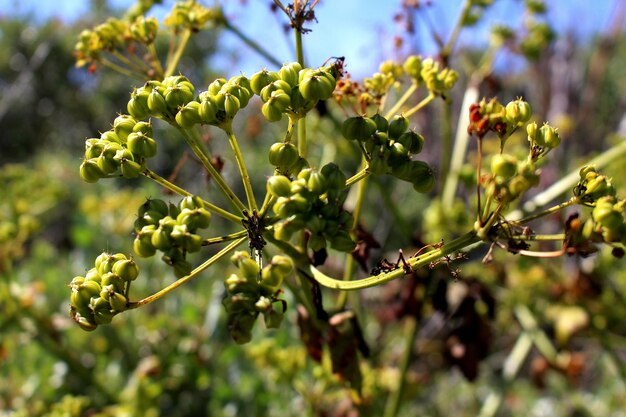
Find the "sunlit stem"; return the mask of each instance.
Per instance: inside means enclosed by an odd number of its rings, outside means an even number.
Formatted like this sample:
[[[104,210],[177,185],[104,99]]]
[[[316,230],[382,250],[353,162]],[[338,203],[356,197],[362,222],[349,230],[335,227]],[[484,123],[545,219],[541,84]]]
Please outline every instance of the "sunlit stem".
[[[393,107],[386,112],[385,117],[387,119],[395,115],[411,96],[418,88],[418,84],[414,81],[411,86],[407,89],[400,99],[395,103]]]
[[[241,231],[222,236],[204,239],[202,243],[203,246],[207,246],[241,238],[242,237],[247,236],[247,230],[243,230]]]
[[[229,126],[225,131],[230,143],[232,150],[233,150],[240,174],[241,175],[243,184],[250,211],[257,211],[257,205],[254,194],[249,174],[244,161],[242,153],[240,149],[236,137]]]
[[[154,43],[150,43],[148,47],[150,53],[153,61],[154,63],[154,69],[156,70],[158,78],[164,78],[164,71],[157,53]]]
[[[143,61],[137,62],[133,62],[126,57],[117,50],[114,50],[110,52],[119,60],[138,73],[145,74],[149,68]],[[130,55],[133,56],[135,55]]]
[[[141,300],[129,304],[129,310],[143,306],[159,299],[196,277],[202,272],[228,254],[238,246],[247,240],[247,236],[232,242],[223,249],[196,268],[188,275],[179,279],[156,293]]]
[[[180,60],[190,38],[192,33],[191,29],[185,29],[173,55],[167,64],[167,68],[164,74],[164,78],[172,75],[175,71],[178,66]]]
[[[246,208],[242,201],[236,196],[231,188],[230,188],[221,175],[211,163],[206,153],[202,148],[195,137],[191,135],[188,130],[177,127],[196,156],[211,176],[233,207],[237,210],[242,213]]]
[[[189,192],[179,187],[147,168],[145,168],[141,173],[145,176],[153,180],[165,188],[178,195],[185,197],[191,195]],[[203,200],[204,207],[209,211],[221,217],[241,225],[242,217],[237,216],[207,201]]]
[[[103,57],[100,61],[103,65],[121,74],[131,78],[135,78],[141,80],[145,78],[143,74],[139,74],[135,72],[121,66]]]
[[[369,166],[365,166],[365,167],[348,179],[347,178],[346,184],[346,188],[347,188],[356,183],[367,178],[367,177],[371,175],[371,173],[369,170]]]
[[[403,112],[404,117],[408,118],[409,117],[415,113],[420,110],[436,98],[436,95],[431,92],[431,93],[416,105],[410,109],[405,112]]]
[[[279,67],[283,64],[277,59],[269,52],[265,49],[258,43],[243,33],[236,27],[226,20],[224,20],[223,24],[226,29],[230,31],[235,35],[243,42],[256,52],[262,56],[275,66]]]
[[[352,291],[377,286],[401,277],[405,275],[403,268],[401,267],[392,271],[358,280],[346,281],[330,277],[317,270],[314,266],[310,266],[309,268],[314,279],[323,286],[339,290]],[[480,241],[475,232],[472,231],[438,248],[418,256],[407,259],[407,263],[412,270],[416,270],[440,259],[445,256],[450,255],[463,249],[472,246]]]

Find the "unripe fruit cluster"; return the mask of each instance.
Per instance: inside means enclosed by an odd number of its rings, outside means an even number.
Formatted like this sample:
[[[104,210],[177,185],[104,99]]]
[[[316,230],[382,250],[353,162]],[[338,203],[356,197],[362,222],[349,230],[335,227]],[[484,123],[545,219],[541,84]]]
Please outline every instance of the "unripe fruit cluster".
[[[183,277],[191,272],[192,266],[186,259],[187,253],[196,252],[200,250],[203,241],[201,236],[196,233],[199,229],[204,229],[209,226],[211,218],[210,212],[204,208],[204,202],[197,196],[187,196],[181,200],[177,206],[172,204],[168,206],[163,200],[155,199],[149,199],[138,209],[138,217],[135,223],[136,236],[134,242],[134,252],[141,257],[149,257],[154,255],[158,250],[163,252],[162,261],[173,267],[176,277]]]
[[[197,124],[209,124],[218,126],[229,125],[232,120],[239,110],[246,107],[252,95],[250,85],[250,81],[243,75],[233,77],[228,80],[221,78],[217,79],[209,85],[207,91],[200,93],[197,101],[190,101],[180,108],[176,114],[175,119],[178,125],[184,128],[190,128]]]
[[[108,51],[112,51],[121,47],[126,43],[127,39],[125,35],[130,32],[128,22],[110,17],[107,21],[95,27],[91,30],[87,29],[82,31],[75,46],[75,54],[77,58],[77,64],[79,67],[90,63],[99,61],[102,52]]]
[[[278,298],[281,291],[280,287],[283,281],[293,270],[293,263],[289,257],[280,255],[274,256],[268,265],[261,269],[258,263],[246,252],[238,251],[233,254],[231,260],[239,270],[237,274],[233,274],[225,280],[226,293],[223,302],[228,318],[228,326],[232,339],[239,344],[250,342],[252,336],[251,332],[258,315],[262,312],[267,328],[278,328],[283,318],[287,304]]]
[[[164,24],[171,27],[177,32],[186,29],[194,31],[201,30],[209,21],[219,21],[223,19],[221,11],[217,8],[206,8],[196,1],[190,0],[186,1],[180,1],[176,2],[171,12],[164,20]]]
[[[269,162],[282,174],[287,176],[296,175],[301,171],[309,167],[308,161],[300,156],[296,146],[291,143],[278,142],[273,144],[270,148],[268,155]]]
[[[415,190],[419,192],[430,192],[434,186],[434,174],[430,166],[423,161],[413,160],[412,156],[419,154],[422,150],[424,142],[424,137],[409,128],[409,120],[401,115],[396,115],[389,121],[381,115],[377,114],[372,117],[357,116],[346,119],[342,126],[342,133],[347,139],[356,140],[362,143],[368,157],[369,169],[374,175],[389,174],[403,180],[412,183]]]
[[[141,172],[146,158],[154,157],[157,151],[157,145],[153,137],[151,122],[139,122],[130,115],[121,115],[116,118],[112,129],[101,134],[100,138],[87,139],[85,143],[85,158],[80,167],[80,177],[87,182],[95,182],[102,178],[106,178],[120,175],[126,178],[136,178]]]
[[[601,198],[607,196],[613,197],[616,195],[616,191],[612,183],[611,179],[602,174],[598,173],[594,165],[587,165],[581,169],[579,173],[580,177],[580,181],[574,189],[575,196],[580,198],[583,203],[592,203]]]
[[[332,73],[332,67],[321,67],[317,69],[307,68],[303,69],[298,62],[286,64],[277,72],[263,70],[256,73],[251,77],[250,84],[253,92],[261,97],[263,103],[262,112],[268,121],[273,122],[281,120],[284,114],[302,114],[313,108],[319,100],[325,100],[331,97],[336,86],[336,80]]]
[[[139,273],[139,268],[133,260],[120,253],[114,254],[104,252],[96,258],[94,268],[90,269],[84,276],[75,276],[69,285],[71,290],[70,301],[70,315],[82,329],[89,331],[95,330],[98,325],[110,323],[115,315],[127,309],[128,305],[127,295],[130,282],[134,281]]]
[[[274,230],[276,239],[288,241],[294,233],[306,229],[309,233],[308,247],[314,251],[326,248],[328,243],[333,249],[349,253],[356,246],[349,233],[353,223],[352,215],[344,210],[342,206],[347,195],[345,187],[346,180],[345,176],[335,164],[331,163],[326,165],[319,171],[309,168],[303,169],[293,181],[282,175],[276,175],[268,178],[268,191],[277,198],[272,210],[281,221],[275,225]]]
[[[594,209],[592,211],[592,217],[595,223],[594,231],[601,234],[604,242],[610,243],[619,242],[626,245],[626,226],[624,222],[624,208],[625,200],[618,200],[613,196],[607,195],[599,198],[596,202]]]
[[[538,185],[539,179],[538,171],[534,163],[526,159],[522,161],[511,155],[507,154],[495,154],[491,160],[491,168],[492,176],[488,179],[483,179],[483,184],[486,189],[486,194],[496,200],[504,203],[508,203],[516,199],[532,187]]]
[[[532,146],[547,150],[555,148],[559,146],[561,140],[559,135],[557,129],[545,123],[538,129],[536,122],[534,122],[527,125],[526,129],[528,135],[528,139]]]
[[[418,55],[411,55],[405,60],[403,66],[405,73],[411,77],[414,83],[419,84],[424,83],[427,89],[434,94],[442,95],[454,87],[458,78],[458,73],[452,69],[446,68],[440,68],[439,63],[431,58],[424,59]]]
[[[193,85],[186,77],[179,75],[166,77],[163,81],[151,80],[144,85],[134,90],[127,105],[127,109],[130,115],[139,120],[143,120],[151,116],[161,118],[170,121],[179,110],[178,109],[194,99],[195,89]]]
[[[469,114],[470,122],[468,129],[468,134],[474,134],[482,138],[489,131],[495,132],[501,139],[505,139],[514,129],[527,123],[532,118],[532,110],[530,105],[526,102],[518,98],[504,106],[496,99],[492,98],[489,102],[484,99],[477,103],[472,104],[469,109]]]

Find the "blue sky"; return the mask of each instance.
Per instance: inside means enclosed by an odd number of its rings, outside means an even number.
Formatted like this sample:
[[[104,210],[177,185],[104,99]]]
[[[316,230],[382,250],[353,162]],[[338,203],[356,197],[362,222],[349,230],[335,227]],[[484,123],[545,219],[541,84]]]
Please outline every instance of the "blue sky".
[[[332,56],[345,56],[348,69],[356,77],[362,77],[376,69],[376,63],[394,56],[392,44],[393,37],[401,32],[392,19],[399,9],[401,0],[321,0],[316,10],[318,23],[309,25],[314,31],[304,37],[306,57],[311,66],[319,65]],[[293,60],[292,36],[283,36],[279,27],[284,18],[270,13],[269,8],[270,0],[248,0],[244,7],[239,0],[223,0],[222,4],[226,15],[244,32],[265,45],[280,60],[286,62]],[[549,19],[559,31],[570,31],[583,38],[606,27],[610,21],[610,15],[620,0],[547,0],[550,10]],[[89,0],[0,0],[0,16],[11,14],[31,14],[40,21],[53,16],[68,21],[75,19],[89,7]],[[461,0],[433,0],[429,11],[430,19],[445,37],[456,18]],[[250,52],[237,40],[225,33],[222,41],[240,57],[237,67],[245,74],[251,74],[267,64],[263,59]],[[497,0],[489,13],[489,22],[519,24],[522,15],[521,0]],[[488,34],[488,25],[479,28],[466,30],[461,37],[461,43],[472,43],[484,41]],[[428,54],[434,51],[430,38],[425,32],[418,39],[421,52]],[[217,57],[215,64],[225,70],[232,67],[233,56],[224,54]],[[109,0],[112,5],[123,7],[133,4],[132,0]],[[164,0],[164,5],[155,11],[161,15],[171,7],[173,0]],[[206,0],[204,4],[213,5],[213,0]]]

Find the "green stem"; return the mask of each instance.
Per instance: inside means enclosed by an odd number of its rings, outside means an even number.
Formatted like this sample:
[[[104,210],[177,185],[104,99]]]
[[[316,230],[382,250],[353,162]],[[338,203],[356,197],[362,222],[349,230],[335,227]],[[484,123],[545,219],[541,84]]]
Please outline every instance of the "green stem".
[[[294,27],[295,45],[296,49],[296,57],[297,61],[303,68],[305,67],[304,60],[303,51],[302,38],[302,34],[297,26],[301,27],[301,23],[300,25],[296,25],[296,27]]]
[[[413,355],[413,346],[419,329],[417,319],[414,317],[407,317],[404,330],[405,338],[404,352],[401,359],[399,371],[400,373],[400,378],[398,386],[390,395],[385,406],[384,417],[396,417],[402,403],[402,398],[407,380],[407,373],[410,366]]]
[[[565,208],[579,203],[579,199],[573,196],[571,199],[542,211],[533,214],[523,218],[518,222],[523,223],[527,223],[538,218],[546,216],[552,214]]]
[[[247,236],[247,230],[243,230],[241,231],[217,237],[204,239],[202,243],[203,246],[207,246],[215,244],[221,243],[232,240]]]
[[[149,67],[142,61],[138,62],[134,62],[130,60],[125,56],[118,51],[114,49],[111,53],[119,60],[130,68],[137,73],[146,74]]]
[[[242,201],[235,195],[233,191],[228,185],[220,174],[211,163],[208,158],[207,154],[201,147],[197,139],[189,135],[188,131],[177,126],[177,127],[196,156],[200,161],[216,183],[233,207],[235,209],[242,213],[246,208]]]
[[[140,75],[133,71],[131,71],[105,58],[102,58],[101,63],[105,66],[117,72],[130,78],[135,78],[141,80],[145,79],[143,75]]]
[[[307,118],[303,117],[297,121],[297,125],[298,135],[297,139],[298,151],[300,157],[305,158],[307,157],[307,150],[306,119]]]
[[[451,157],[449,173],[444,184],[442,194],[442,203],[443,207],[451,207],[454,201],[459,181],[459,177],[467,151],[470,137],[467,131],[469,123],[469,117],[461,115],[458,121],[456,135],[454,141],[453,149],[451,153]],[[464,111],[469,108],[470,104],[475,103],[478,99],[479,92],[476,84],[470,82],[470,85],[465,92],[461,108]]]
[[[453,142],[452,133],[452,100],[447,100],[443,102],[444,112],[442,123],[442,138],[441,155],[439,173],[439,184],[445,184],[451,165],[450,157],[452,150],[452,140]]]
[[[457,41],[467,15],[470,10],[472,4],[472,0],[466,0],[461,11],[449,38],[447,42],[442,49],[440,54],[445,62],[451,54]]]
[[[362,289],[380,285],[398,278],[403,277],[405,273],[402,267],[388,272],[358,280],[348,281],[341,280],[330,277],[322,273],[313,266],[309,266],[310,271],[314,279],[324,286],[330,288],[349,291]],[[412,270],[416,270],[431,263],[440,259],[445,256],[449,255],[480,242],[475,232],[471,231],[460,237],[438,248],[416,257],[411,257],[406,261]]]
[[[150,43],[148,47],[150,53],[154,63],[154,69],[156,70],[158,78],[164,78],[164,71],[162,66],[155,46],[154,43]]]
[[[249,174],[244,161],[243,156],[240,149],[236,138],[230,127],[224,130],[228,138],[232,149],[235,155],[235,157],[242,179],[248,203],[249,210],[253,212],[257,211],[257,205],[254,194]]]
[[[353,214],[353,224],[351,228],[351,237],[356,238],[357,231],[366,193],[368,182],[366,178],[358,184],[357,193]],[[344,282],[351,279],[356,269],[356,262],[354,256],[347,256],[343,277]],[[341,292],[338,297],[337,304],[337,308],[342,311],[347,301],[347,292]],[[364,159],[363,165],[367,165],[367,163]]]
[[[366,167],[362,169],[346,181],[346,188],[350,187],[353,184],[365,179],[371,175],[371,173],[368,166],[366,166]]]
[[[407,118],[409,117],[415,113],[420,110],[428,104],[435,99],[436,96],[431,91],[428,96],[421,101],[416,105],[402,114]]]
[[[146,167],[141,173],[145,176],[153,180],[165,188],[183,197],[193,195],[185,190],[168,181]],[[235,215],[203,199],[203,203],[206,209],[215,214],[221,217],[236,223],[240,225],[243,218]]]
[[[519,235],[513,235],[512,238],[516,239],[520,239],[526,241],[562,241],[565,237],[565,233],[559,233],[555,234],[550,234],[528,235],[523,234]]]
[[[137,308],[145,305],[157,300],[196,277],[196,276],[228,254],[238,246],[247,240],[247,236],[237,239],[236,241],[232,242],[216,254],[197,267],[188,275],[179,279],[156,293],[141,300],[129,304],[129,309]]]
[[[281,67],[281,62],[273,56],[258,43],[243,33],[236,27],[226,20],[224,20],[223,24],[225,28],[230,31],[253,50],[262,56],[275,66]]]
[[[418,88],[418,83],[413,82],[411,86],[407,89],[401,98],[395,103],[393,107],[386,112],[385,118],[389,119],[398,112],[398,111]]]
[[[172,58],[168,61],[166,70],[164,74],[164,78],[172,75],[175,71],[178,65],[184,51],[190,38],[192,33],[191,29],[186,29],[183,33],[182,37],[178,44],[175,52]]]

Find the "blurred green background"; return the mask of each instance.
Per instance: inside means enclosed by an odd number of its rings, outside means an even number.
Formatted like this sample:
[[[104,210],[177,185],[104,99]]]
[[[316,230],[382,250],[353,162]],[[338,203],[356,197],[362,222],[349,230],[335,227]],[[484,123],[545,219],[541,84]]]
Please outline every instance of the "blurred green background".
[[[499,416],[626,416],[626,280],[623,261],[604,253],[588,259],[529,260],[498,253],[496,263],[484,267],[478,257],[460,265],[464,279],[456,283],[444,268],[358,294],[360,319],[371,356],[362,362],[364,404],[356,406],[345,383],[334,376],[326,363],[311,361],[301,340],[293,307],[280,331],[257,329],[253,342],[242,347],[231,342],[222,310],[223,281],[233,269],[224,262],[156,304],[124,314],[92,334],[83,332],[68,318],[69,280],[84,270],[102,250],[130,253],[136,208],[148,197],[168,198],[156,185],[138,181],[100,181],[97,185],[83,183],[77,175],[85,139],[109,128],[116,113],[124,112],[133,82],[106,69],[92,74],[74,67],[73,48],[79,31],[122,13],[123,2],[91,1],[81,15],[48,19],[8,0],[0,3],[0,210],[0,416],[303,416],[382,415],[387,397],[397,383],[408,316],[417,316],[419,331],[400,415],[475,416],[494,394],[505,398]],[[626,136],[626,49],[623,2],[615,0],[591,10],[549,2],[559,37],[533,61],[527,62],[511,51],[498,58],[495,72],[480,83],[481,94],[508,100],[520,95],[532,103],[539,120],[550,120],[559,126],[566,143],[544,171],[546,184]],[[336,51],[328,40],[304,39],[313,66],[331,56],[347,55],[347,69],[361,76],[374,71],[380,60],[433,50],[433,26],[444,35],[450,24],[436,16],[454,16],[457,8],[434,1],[434,10],[416,11],[401,1],[385,2],[380,22],[333,22],[340,37],[350,37],[351,27],[382,34],[381,50],[365,54],[357,42],[341,44],[345,51]],[[397,248],[410,247],[420,240],[436,241],[450,231],[428,226],[418,214],[428,207],[429,197],[417,197],[402,189],[371,195],[365,221],[382,247],[372,257],[397,257]],[[208,85],[215,77],[254,71],[267,64],[217,29],[195,35],[180,66],[195,85]],[[271,172],[266,163],[266,147],[281,135],[281,126],[269,125],[253,110],[237,125],[259,188]],[[162,127],[163,149],[153,164],[165,176],[178,169],[177,181],[192,191],[207,191],[208,181],[177,140]],[[515,380],[506,379],[506,359],[528,319],[559,355],[557,363],[548,361],[549,353],[535,347]],[[456,122],[467,77],[488,34],[489,23],[465,30],[458,56],[450,63],[464,75],[453,96]],[[157,261],[141,261],[143,279],[134,290],[148,296],[174,280],[170,272]],[[310,123],[321,144],[332,143],[334,158],[353,168],[359,161],[344,153],[331,121],[321,116]],[[427,156],[434,162],[442,156],[436,147],[441,109],[435,107],[413,121],[430,141]],[[450,317],[439,316],[436,301],[461,299],[469,292],[484,314],[475,316],[460,309]],[[456,361],[445,355],[445,343],[461,331],[470,332],[475,355]],[[501,0],[490,19],[515,26],[523,23],[519,2]],[[245,32],[247,15],[257,13],[258,2],[233,1],[223,4]],[[292,60],[287,39],[277,51],[284,63]],[[269,14],[268,26],[282,37],[281,20]],[[616,180],[626,176],[624,163],[609,168]],[[369,17],[378,2],[360,2],[354,10],[367,7]],[[320,23],[334,5],[321,1]],[[381,191],[390,187],[383,177],[375,183]],[[262,39],[259,29],[255,20],[251,35]],[[330,305],[337,294],[323,292]],[[409,22],[418,29],[407,31]]]

